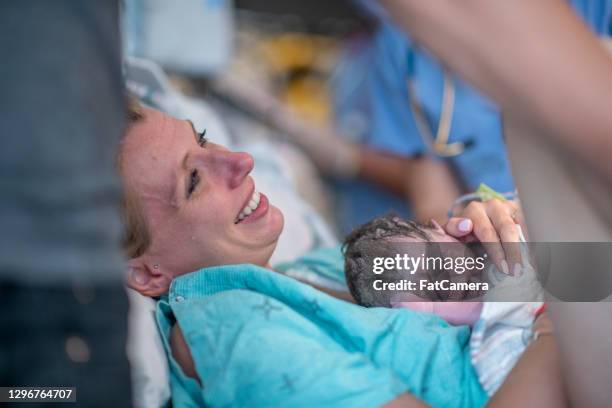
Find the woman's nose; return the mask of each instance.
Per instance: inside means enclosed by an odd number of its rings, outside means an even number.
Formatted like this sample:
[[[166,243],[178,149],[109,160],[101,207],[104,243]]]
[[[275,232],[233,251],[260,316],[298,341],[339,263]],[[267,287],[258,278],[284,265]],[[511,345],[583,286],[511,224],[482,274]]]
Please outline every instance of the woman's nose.
[[[254,162],[253,158],[250,154],[243,152],[219,151],[216,162],[218,166],[218,170],[223,178],[226,184],[230,189],[234,189],[242,184],[244,180],[252,170],[254,166]]]

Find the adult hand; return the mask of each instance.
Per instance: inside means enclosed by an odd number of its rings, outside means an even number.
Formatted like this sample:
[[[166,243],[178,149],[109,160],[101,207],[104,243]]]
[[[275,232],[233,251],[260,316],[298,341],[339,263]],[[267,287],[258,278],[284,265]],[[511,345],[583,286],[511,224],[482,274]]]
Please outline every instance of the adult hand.
[[[492,199],[484,202],[474,201],[468,204],[458,216],[450,218],[444,227],[448,234],[467,242],[476,240],[482,243],[491,259],[500,270],[508,274],[513,274],[517,264],[520,269],[521,263],[520,242],[517,224],[522,224],[522,217],[520,207],[516,202]]]

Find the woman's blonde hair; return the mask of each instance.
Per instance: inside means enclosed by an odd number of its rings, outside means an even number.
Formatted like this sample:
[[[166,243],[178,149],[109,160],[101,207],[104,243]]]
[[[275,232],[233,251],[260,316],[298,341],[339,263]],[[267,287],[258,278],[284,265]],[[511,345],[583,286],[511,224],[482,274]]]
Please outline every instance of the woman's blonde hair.
[[[124,229],[122,244],[123,249],[128,259],[135,258],[142,255],[149,246],[151,242],[150,235],[137,195],[127,185],[123,182],[123,195],[121,208],[121,212]],[[145,118],[140,105],[135,98],[128,96],[127,101],[126,118],[127,124],[122,141],[126,138],[131,127],[138,122]],[[117,157],[117,165],[118,171],[123,181],[122,154],[122,144],[120,142]]]

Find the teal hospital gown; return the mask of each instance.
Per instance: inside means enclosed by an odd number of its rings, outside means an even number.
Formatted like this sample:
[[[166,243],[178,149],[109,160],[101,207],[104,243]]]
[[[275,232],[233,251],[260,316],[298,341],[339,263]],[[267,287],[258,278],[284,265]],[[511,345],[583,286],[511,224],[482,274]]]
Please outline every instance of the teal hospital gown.
[[[170,357],[172,399],[174,406],[301,407],[373,407],[383,405],[403,393],[408,392],[436,407],[478,407],[483,405],[487,398],[470,363],[468,327],[451,327],[436,316],[421,314],[404,309],[365,308],[342,301],[282,274],[252,265],[231,265],[205,269],[178,277],[173,282],[167,297],[158,302],[157,319],[167,353],[172,323],[178,322],[190,349],[202,386],[184,375],[174,360]]]

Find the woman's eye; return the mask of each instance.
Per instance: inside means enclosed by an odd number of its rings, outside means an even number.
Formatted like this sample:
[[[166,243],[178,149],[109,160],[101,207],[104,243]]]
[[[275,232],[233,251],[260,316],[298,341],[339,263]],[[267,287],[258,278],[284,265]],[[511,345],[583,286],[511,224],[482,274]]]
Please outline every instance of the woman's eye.
[[[195,169],[191,171],[189,178],[187,190],[187,198],[191,198],[190,197],[195,190],[197,186],[199,183],[200,179],[198,171]]]
[[[198,144],[202,147],[204,147],[205,146],[207,142],[207,138],[205,137],[206,133],[206,129],[205,129],[200,133],[198,135]]]

